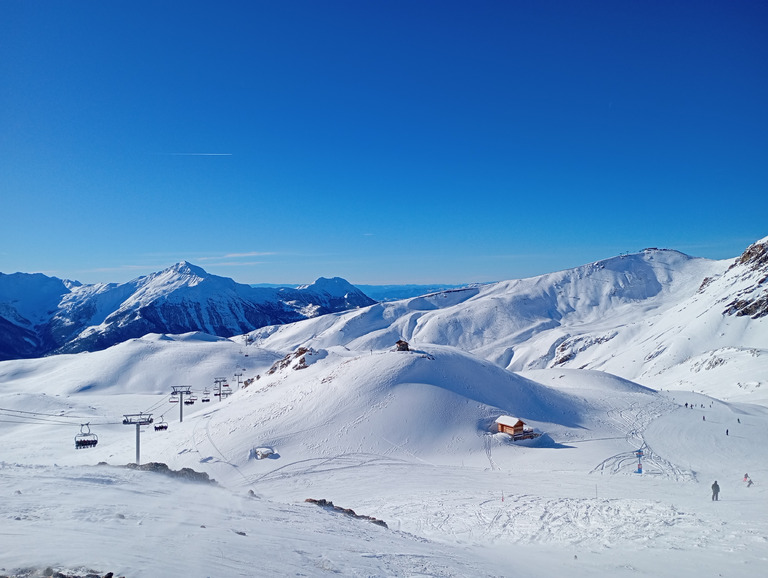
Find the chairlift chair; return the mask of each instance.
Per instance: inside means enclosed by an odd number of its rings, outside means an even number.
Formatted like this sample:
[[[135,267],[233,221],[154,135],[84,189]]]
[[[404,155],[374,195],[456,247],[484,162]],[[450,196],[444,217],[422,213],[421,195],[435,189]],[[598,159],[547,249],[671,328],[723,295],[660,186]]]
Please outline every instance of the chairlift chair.
[[[91,448],[96,446],[98,442],[98,436],[95,434],[90,432],[89,424],[81,424],[80,433],[76,434],[75,439],[75,449]]]
[[[168,423],[164,421],[155,424],[154,427],[155,431],[164,431],[168,429]]]

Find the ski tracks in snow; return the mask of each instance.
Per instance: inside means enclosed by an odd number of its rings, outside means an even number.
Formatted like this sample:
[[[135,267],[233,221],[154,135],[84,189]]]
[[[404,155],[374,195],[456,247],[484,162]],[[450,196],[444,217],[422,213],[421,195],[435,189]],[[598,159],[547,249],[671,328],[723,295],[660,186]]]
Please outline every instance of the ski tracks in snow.
[[[642,405],[636,402],[631,404],[628,408],[609,410],[607,413],[609,420],[615,423],[619,429],[625,431],[625,438],[628,444],[635,449],[613,455],[607,458],[594,467],[591,473],[606,473],[633,472],[637,471],[638,458],[635,453],[638,449],[643,451],[642,461],[644,474],[658,475],[678,481],[696,481],[696,476],[694,472],[681,468],[654,452],[652,448],[645,439],[643,433],[650,423],[663,415],[668,409],[668,402],[655,401],[650,403]]]
[[[215,461],[226,464],[236,471],[245,479],[244,474],[239,470],[238,466],[229,459],[219,448],[214,441],[210,431],[211,423],[215,415],[215,411],[202,416],[197,421],[192,431],[192,441],[196,451],[201,455],[206,455],[207,452],[200,451],[203,447],[208,446],[213,449],[218,458],[210,456],[199,459],[201,463]]]
[[[245,485],[261,481],[271,481],[288,479],[309,474],[350,469],[374,465],[399,465],[409,463],[406,461],[388,456],[366,453],[350,453],[333,456],[313,458],[295,461],[274,469],[268,472],[245,478]]]
[[[452,494],[440,494],[421,501],[398,505],[380,504],[376,511],[392,525],[396,520],[400,530],[413,533],[434,540],[484,543],[556,544],[594,548],[609,548],[628,543],[641,545],[658,540],[670,540],[669,547],[694,548],[709,547],[715,539],[710,532],[702,532],[707,524],[696,516],[680,511],[672,505],[637,499],[546,498],[529,495],[510,495],[502,502],[498,496],[474,504]]]
[[[490,466],[491,470],[498,470],[500,469],[494,460],[492,456],[492,450],[493,434],[486,432],[482,434],[485,452],[489,461]]]

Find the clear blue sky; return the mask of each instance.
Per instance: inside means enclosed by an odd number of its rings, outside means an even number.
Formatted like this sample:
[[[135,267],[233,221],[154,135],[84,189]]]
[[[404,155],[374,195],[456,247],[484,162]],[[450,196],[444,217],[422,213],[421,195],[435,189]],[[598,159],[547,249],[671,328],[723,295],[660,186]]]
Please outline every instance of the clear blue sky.
[[[699,257],[735,258],[748,244],[768,234],[768,3],[754,0],[459,1],[385,0],[224,2],[3,0],[0,4],[0,272],[39,272],[86,282],[125,281],[184,260],[244,283],[301,283],[336,275],[355,283],[457,283],[519,278],[562,269],[650,246],[674,248]]]

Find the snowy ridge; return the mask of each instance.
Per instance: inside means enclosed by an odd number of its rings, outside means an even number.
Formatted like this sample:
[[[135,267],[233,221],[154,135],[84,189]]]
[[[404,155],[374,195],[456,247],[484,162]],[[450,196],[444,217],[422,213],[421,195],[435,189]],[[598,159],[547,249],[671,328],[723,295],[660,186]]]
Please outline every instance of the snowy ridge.
[[[692,258],[676,251],[648,249],[640,253],[613,258],[577,268],[538,277],[447,291],[306,321],[282,327],[266,327],[251,334],[256,342],[273,349],[291,350],[301,345],[324,348],[340,346],[361,350],[384,348],[401,338],[417,345],[430,343],[456,347],[515,371],[560,367],[565,368],[600,369],[657,388],[683,387],[710,392],[716,383],[721,395],[739,397],[748,390],[768,395],[765,370],[768,359],[768,325],[763,318],[728,314],[728,305],[737,296],[765,294],[768,274],[732,260],[716,261]],[[739,360],[738,380],[728,379],[715,362],[702,372],[698,360],[712,357]]]

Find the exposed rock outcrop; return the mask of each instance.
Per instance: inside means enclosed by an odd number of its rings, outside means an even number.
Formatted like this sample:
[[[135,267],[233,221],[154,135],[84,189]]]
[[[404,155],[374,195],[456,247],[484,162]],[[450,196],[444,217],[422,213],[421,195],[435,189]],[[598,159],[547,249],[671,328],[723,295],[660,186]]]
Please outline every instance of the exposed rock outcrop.
[[[339,507],[334,505],[333,502],[323,499],[317,499],[307,498],[304,502],[312,503],[324,508],[344,514],[354,518],[368,521],[386,528],[388,527],[384,521],[373,517],[356,514],[353,509]]]
[[[748,316],[755,320],[768,315],[768,236],[750,246],[729,268],[728,274],[738,275],[744,278],[752,277],[755,281],[739,292],[732,301],[727,304],[724,314],[740,316]]]
[[[150,463],[140,464],[131,463],[124,466],[129,469],[134,469],[144,471],[149,471],[163,474],[171,477],[178,478],[188,481],[212,484],[217,484],[216,480],[210,478],[208,474],[204,472],[198,472],[189,468],[183,468],[180,470],[171,470],[166,464],[157,462],[148,462]]]

